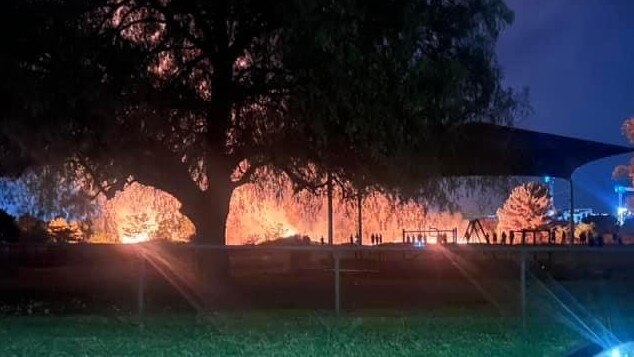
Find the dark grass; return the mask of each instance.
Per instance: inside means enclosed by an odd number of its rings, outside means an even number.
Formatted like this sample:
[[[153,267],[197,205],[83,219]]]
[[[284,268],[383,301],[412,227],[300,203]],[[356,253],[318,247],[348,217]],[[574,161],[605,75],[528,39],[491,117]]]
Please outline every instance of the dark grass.
[[[338,319],[329,313],[290,311],[224,313],[202,318],[189,315],[161,315],[148,318],[142,330],[130,318],[85,316],[7,316],[0,319],[0,355],[36,356],[40,355],[63,356],[77,355],[94,356],[363,356],[561,356],[583,341],[578,336],[556,324],[541,322],[533,322],[524,336],[518,319],[511,317],[492,317],[490,313],[464,310],[433,312],[368,311],[361,313],[349,313]]]

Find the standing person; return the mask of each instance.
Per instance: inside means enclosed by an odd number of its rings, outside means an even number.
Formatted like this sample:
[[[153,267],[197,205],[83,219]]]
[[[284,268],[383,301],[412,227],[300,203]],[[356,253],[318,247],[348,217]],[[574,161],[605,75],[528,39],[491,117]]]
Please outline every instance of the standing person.
[[[382,234],[381,232],[379,235],[379,244],[382,244],[383,243]]]
[[[566,244],[567,238],[567,236],[566,231],[562,231],[562,235],[561,244]]]
[[[507,237],[506,232],[502,232],[501,237],[501,244],[505,245],[507,240]]]
[[[323,235],[320,239],[321,246],[322,245],[324,245],[325,244],[324,239]]]
[[[586,231],[582,231],[579,236],[580,242],[580,244],[585,245],[587,241],[587,233]]]
[[[492,240],[493,244],[497,244],[497,233],[495,232],[493,232],[492,236]]]
[[[354,239],[352,234],[350,237],[350,244],[353,245],[354,245]]]
[[[596,242],[598,246],[603,246],[604,244],[604,239],[603,234],[597,234],[596,238]]]
[[[372,233],[370,237],[371,239],[371,245],[375,245],[375,235],[373,234]]]
[[[623,241],[622,238],[618,232],[617,232],[615,233],[614,234],[614,238],[615,244],[619,245],[623,245]]]

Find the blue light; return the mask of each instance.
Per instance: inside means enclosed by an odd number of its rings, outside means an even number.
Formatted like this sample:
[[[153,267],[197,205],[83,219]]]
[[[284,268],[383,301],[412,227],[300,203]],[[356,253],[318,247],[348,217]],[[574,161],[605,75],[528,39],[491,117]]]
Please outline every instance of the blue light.
[[[600,353],[594,356],[597,357],[629,357],[634,356],[634,342],[628,342],[626,343],[620,344],[607,349]]]
[[[550,176],[544,176],[544,178],[543,178],[545,183],[549,183],[554,179]]]
[[[615,192],[618,193],[623,193],[627,190],[626,189],[624,186],[620,185],[615,185],[614,188]]]

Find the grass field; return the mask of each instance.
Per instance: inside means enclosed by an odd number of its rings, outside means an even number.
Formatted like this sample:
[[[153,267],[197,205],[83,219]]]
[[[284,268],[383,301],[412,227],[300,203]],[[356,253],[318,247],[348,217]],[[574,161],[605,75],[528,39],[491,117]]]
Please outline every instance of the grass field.
[[[31,316],[9,316],[0,318],[0,355],[37,356],[41,355],[62,356],[74,355],[101,356],[307,356],[562,356],[574,346],[582,342],[579,337],[557,325],[541,323],[529,328],[529,334],[524,338],[518,320],[510,317],[493,317],[487,312],[478,313],[456,310],[451,312],[433,313],[409,312],[405,315],[392,311],[380,311],[349,314],[339,319],[325,313],[296,311],[227,313],[204,318],[182,315],[154,316],[148,319],[143,330],[126,318],[88,316],[78,317]]]

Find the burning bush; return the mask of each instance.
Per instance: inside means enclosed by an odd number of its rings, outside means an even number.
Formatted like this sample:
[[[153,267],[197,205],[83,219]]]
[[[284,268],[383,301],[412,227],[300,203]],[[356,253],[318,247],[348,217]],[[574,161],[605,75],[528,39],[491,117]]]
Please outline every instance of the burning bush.
[[[47,226],[47,230],[48,236],[56,242],[78,242],[84,240],[89,233],[89,230],[86,224],[82,224],[76,221],[69,222],[61,216],[50,221]]]
[[[107,201],[102,205],[101,214],[95,221],[95,231],[99,233],[102,238],[116,237],[117,241],[125,243],[135,243],[148,240],[163,239],[173,241],[187,241],[194,235],[195,229],[193,225],[180,211],[181,204],[172,196],[160,190],[133,182],[122,191],[116,193],[114,198]]]
[[[551,220],[549,213],[552,209],[552,201],[547,186],[534,182],[530,182],[521,185],[513,189],[507,200],[497,212],[498,220],[498,231],[503,232],[514,230],[531,229],[537,229],[546,226]]]

